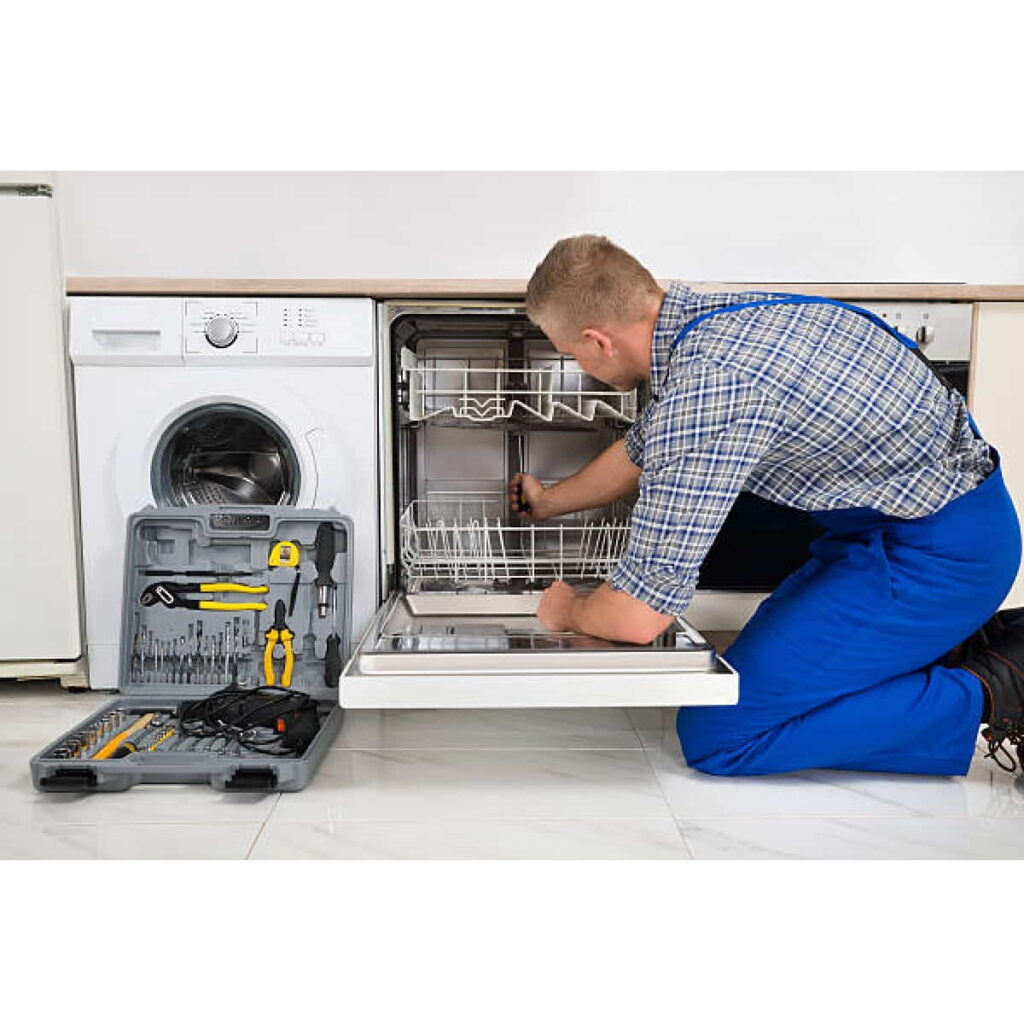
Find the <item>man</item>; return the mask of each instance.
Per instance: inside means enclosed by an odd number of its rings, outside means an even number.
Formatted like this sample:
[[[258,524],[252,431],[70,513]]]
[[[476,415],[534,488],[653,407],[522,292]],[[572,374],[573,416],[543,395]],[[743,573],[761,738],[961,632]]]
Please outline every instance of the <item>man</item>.
[[[960,395],[938,378],[909,342],[871,314],[833,301],[763,293],[701,294],[675,283],[665,292],[635,258],[602,237],[584,235],[559,241],[538,266],[527,287],[526,310],[561,352],[575,359],[585,372],[622,391],[648,380],[653,398],[629,432],[573,477],[547,488],[529,474],[510,482],[520,515],[535,521],[603,504],[638,491],[628,549],[608,581],[586,597],[559,581],[545,591],[537,614],[545,626],[635,643],[649,643],[685,610],[694,592],[698,569],[737,495],[744,488],[776,503],[809,510],[823,531],[806,562],[764,601],[726,655],[741,676],[738,706],[679,709],[676,725],[688,764],[713,774],[757,774],[823,767],[951,775],[968,771],[980,724],[995,760],[1012,772],[1017,766],[1006,745],[1024,755],[1024,609],[993,616],[1015,579],[1021,556],[1020,529],[992,448],[976,433]]]

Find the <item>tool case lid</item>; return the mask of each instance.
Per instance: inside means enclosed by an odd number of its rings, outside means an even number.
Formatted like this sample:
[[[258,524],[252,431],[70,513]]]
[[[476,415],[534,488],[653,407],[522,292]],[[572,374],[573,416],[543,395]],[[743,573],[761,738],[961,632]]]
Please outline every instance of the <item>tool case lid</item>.
[[[253,642],[247,661],[239,663],[237,679],[244,689],[264,685],[263,664],[264,635],[273,622],[277,599],[288,605],[296,572],[301,573],[293,615],[286,615],[295,655],[291,687],[321,702],[338,703],[338,686],[325,683],[326,640],[334,630],[340,639],[339,665],[347,663],[351,646],[353,551],[353,521],[335,509],[302,509],[285,506],[192,506],[184,507],[146,507],[128,518],[118,678],[118,690],[124,694],[189,699],[206,696],[232,683],[230,669],[198,681],[195,638],[189,647],[188,627],[202,621],[204,638],[222,635],[226,626],[233,630],[235,617],[249,627]],[[140,604],[140,596],[150,585],[163,581],[196,586],[187,596],[207,601],[235,603],[263,602],[266,610],[225,611]],[[335,585],[331,611],[323,620],[317,616],[315,545],[317,530],[323,522],[332,524],[336,551],[331,576]],[[152,631],[153,641],[173,641],[187,671],[174,676],[177,681],[162,678],[142,671],[139,646],[142,629]],[[302,548],[298,567],[268,567],[269,554],[278,541],[297,541]],[[269,592],[261,594],[231,592],[199,593],[199,583],[216,582],[269,586]],[[280,680],[284,658],[274,658],[275,677]],[[209,572],[209,576],[184,575],[181,570]],[[191,674],[187,669],[189,652],[193,655]]]

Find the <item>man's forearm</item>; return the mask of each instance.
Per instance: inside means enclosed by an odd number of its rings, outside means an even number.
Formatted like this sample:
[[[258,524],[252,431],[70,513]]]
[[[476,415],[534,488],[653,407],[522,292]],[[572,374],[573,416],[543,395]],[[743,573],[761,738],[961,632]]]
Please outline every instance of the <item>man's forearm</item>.
[[[547,488],[544,493],[545,510],[548,515],[560,515],[585,509],[597,508],[634,493],[637,489],[641,471],[627,456],[624,441],[620,440],[611,445],[577,473],[561,482]]]
[[[650,643],[672,623],[673,617],[656,611],[637,599],[605,583],[589,595],[579,595],[567,606],[568,627],[579,633],[607,639],[642,644]]]

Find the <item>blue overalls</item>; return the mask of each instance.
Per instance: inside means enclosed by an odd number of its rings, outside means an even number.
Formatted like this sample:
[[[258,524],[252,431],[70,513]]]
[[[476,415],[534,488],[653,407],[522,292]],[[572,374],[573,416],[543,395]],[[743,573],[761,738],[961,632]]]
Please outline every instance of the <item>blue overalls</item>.
[[[955,775],[966,774],[974,751],[983,704],[980,682],[966,670],[942,667],[935,662],[995,613],[1014,582],[1021,558],[1021,533],[994,449],[995,470],[975,488],[929,516],[902,520],[865,507],[811,513],[825,532],[811,544],[809,559],[764,601],[725,655],[740,675],[740,704],[729,707],[683,707],[677,714],[677,730],[688,765],[715,775],[753,775],[821,768]],[[673,348],[699,321],[739,309],[786,303],[820,303],[841,306],[866,317],[913,350],[918,347],[875,314],[838,301],[801,295],[728,306],[694,319],[676,337]]]

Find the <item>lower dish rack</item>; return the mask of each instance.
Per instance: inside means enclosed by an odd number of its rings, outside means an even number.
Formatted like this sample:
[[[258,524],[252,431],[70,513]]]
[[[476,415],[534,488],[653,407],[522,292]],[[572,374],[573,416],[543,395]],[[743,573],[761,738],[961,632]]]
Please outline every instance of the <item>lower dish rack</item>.
[[[401,560],[408,579],[462,582],[539,581],[565,578],[581,580],[604,578],[610,573],[626,549],[630,529],[627,514],[615,512],[580,513],[537,524],[509,524],[506,519],[507,495],[494,492],[434,492],[426,498],[411,501],[400,519]]]

